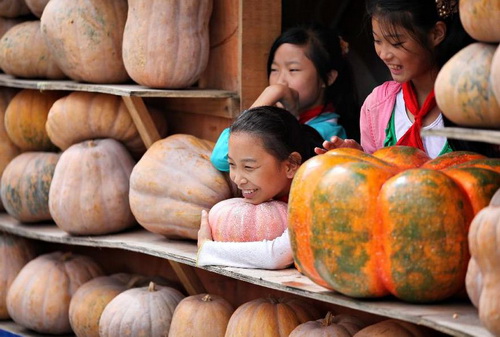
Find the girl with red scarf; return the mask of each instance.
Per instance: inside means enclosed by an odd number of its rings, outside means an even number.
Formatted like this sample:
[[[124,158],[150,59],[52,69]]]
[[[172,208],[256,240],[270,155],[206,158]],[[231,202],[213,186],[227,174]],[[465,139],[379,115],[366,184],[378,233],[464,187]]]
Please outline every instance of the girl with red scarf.
[[[334,137],[323,145],[325,149],[317,149],[317,154],[338,147],[353,147],[362,149],[370,154],[382,147],[400,145],[416,147],[423,150],[432,158],[454,150],[470,150],[484,153],[488,146],[466,142],[462,142],[435,136],[421,137],[420,133],[422,129],[438,129],[451,124],[440,111],[434,96],[434,83],[440,69],[448,59],[465,46],[473,41],[462,28],[458,12],[458,0],[367,0],[367,11],[371,18],[373,39],[376,52],[388,68],[393,80],[376,87],[366,99],[362,107],[360,120],[361,136],[361,145],[353,140]]]

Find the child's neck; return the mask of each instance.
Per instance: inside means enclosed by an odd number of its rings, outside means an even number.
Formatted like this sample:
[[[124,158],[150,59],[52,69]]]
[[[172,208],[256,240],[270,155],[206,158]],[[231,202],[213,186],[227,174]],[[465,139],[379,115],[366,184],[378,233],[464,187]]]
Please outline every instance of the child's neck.
[[[433,75],[430,73],[427,74],[418,78],[415,78],[411,80],[412,83],[415,89],[415,91],[417,95],[419,106],[422,106],[425,100],[429,94],[434,88],[435,78],[436,80],[437,74]]]

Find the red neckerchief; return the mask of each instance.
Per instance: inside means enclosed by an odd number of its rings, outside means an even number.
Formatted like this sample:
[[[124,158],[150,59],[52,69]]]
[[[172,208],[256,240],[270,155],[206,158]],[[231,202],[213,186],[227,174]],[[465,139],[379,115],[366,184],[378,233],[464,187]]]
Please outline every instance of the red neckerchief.
[[[283,201],[283,202],[288,203],[289,196],[287,195],[289,194],[285,195],[281,197],[276,199],[276,200]]]
[[[414,117],[414,122],[404,135],[399,139],[396,145],[403,145],[415,147],[425,151],[420,133],[423,119],[427,114],[430,111],[436,106],[435,94],[433,90],[429,93],[424,102],[423,106],[419,109],[417,97],[415,90],[410,81],[403,83],[402,87],[405,104]]]
[[[314,108],[308,110],[301,114],[300,114],[299,118],[299,122],[300,124],[304,124],[322,113],[326,111],[333,111],[333,105],[330,103],[325,106],[326,105],[321,105]]]

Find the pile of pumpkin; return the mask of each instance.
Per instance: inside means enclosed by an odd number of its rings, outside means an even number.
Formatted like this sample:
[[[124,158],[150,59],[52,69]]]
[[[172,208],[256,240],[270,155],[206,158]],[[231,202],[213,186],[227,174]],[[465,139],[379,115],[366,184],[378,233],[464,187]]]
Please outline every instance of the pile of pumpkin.
[[[58,0],[5,0],[0,7],[0,25],[3,35],[0,41],[0,68],[6,73],[16,77],[57,79],[68,78],[73,80],[94,83],[124,83],[132,80],[141,85],[157,88],[184,88],[194,84],[199,78],[207,66],[209,53],[209,25],[213,4],[213,0],[195,1],[155,1],[146,6],[142,0],[76,1]]]
[[[329,311],[324,318],[320,318],[322,314],[315,305],[299,298],[280,298],[274,297],[258,298],[242,304],[236,308],[222,297],[214,294],[201,294],[186,296],[159,277],[149,277],[124,273],[105,275],[103,269],[92,259],[87,256],[67,252],[57,251],[36,256],[36,249],[32,241],[5,233],[0,233],[0,319],[12,318],[18,325],[43,334],[65,334],[73,332],[78,337],[124,337],[145,336],[152,337],[177,336],[204,337],[208,332],[214,337],[249,335],[285,337],[318,336],[335,336],[356,337],[379,336],[420,337],[429,336],[430,331],[402,321],[387,320],[371,325],[354,316],[342,314],[334,316]]]

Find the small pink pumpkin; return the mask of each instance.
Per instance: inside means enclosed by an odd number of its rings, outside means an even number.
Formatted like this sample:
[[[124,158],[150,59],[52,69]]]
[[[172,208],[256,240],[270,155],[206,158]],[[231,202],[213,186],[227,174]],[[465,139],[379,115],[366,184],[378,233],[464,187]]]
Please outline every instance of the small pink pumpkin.
[[[230,198],[222,201],[214,205],[209,212],[209,221],[213,238],[216,241],[225,241],[240,242],[270,240],[274,239],[282,235],[287,227],[287,205],[285,202],[273,200],[256,205],[246,202],[244,198]]]

